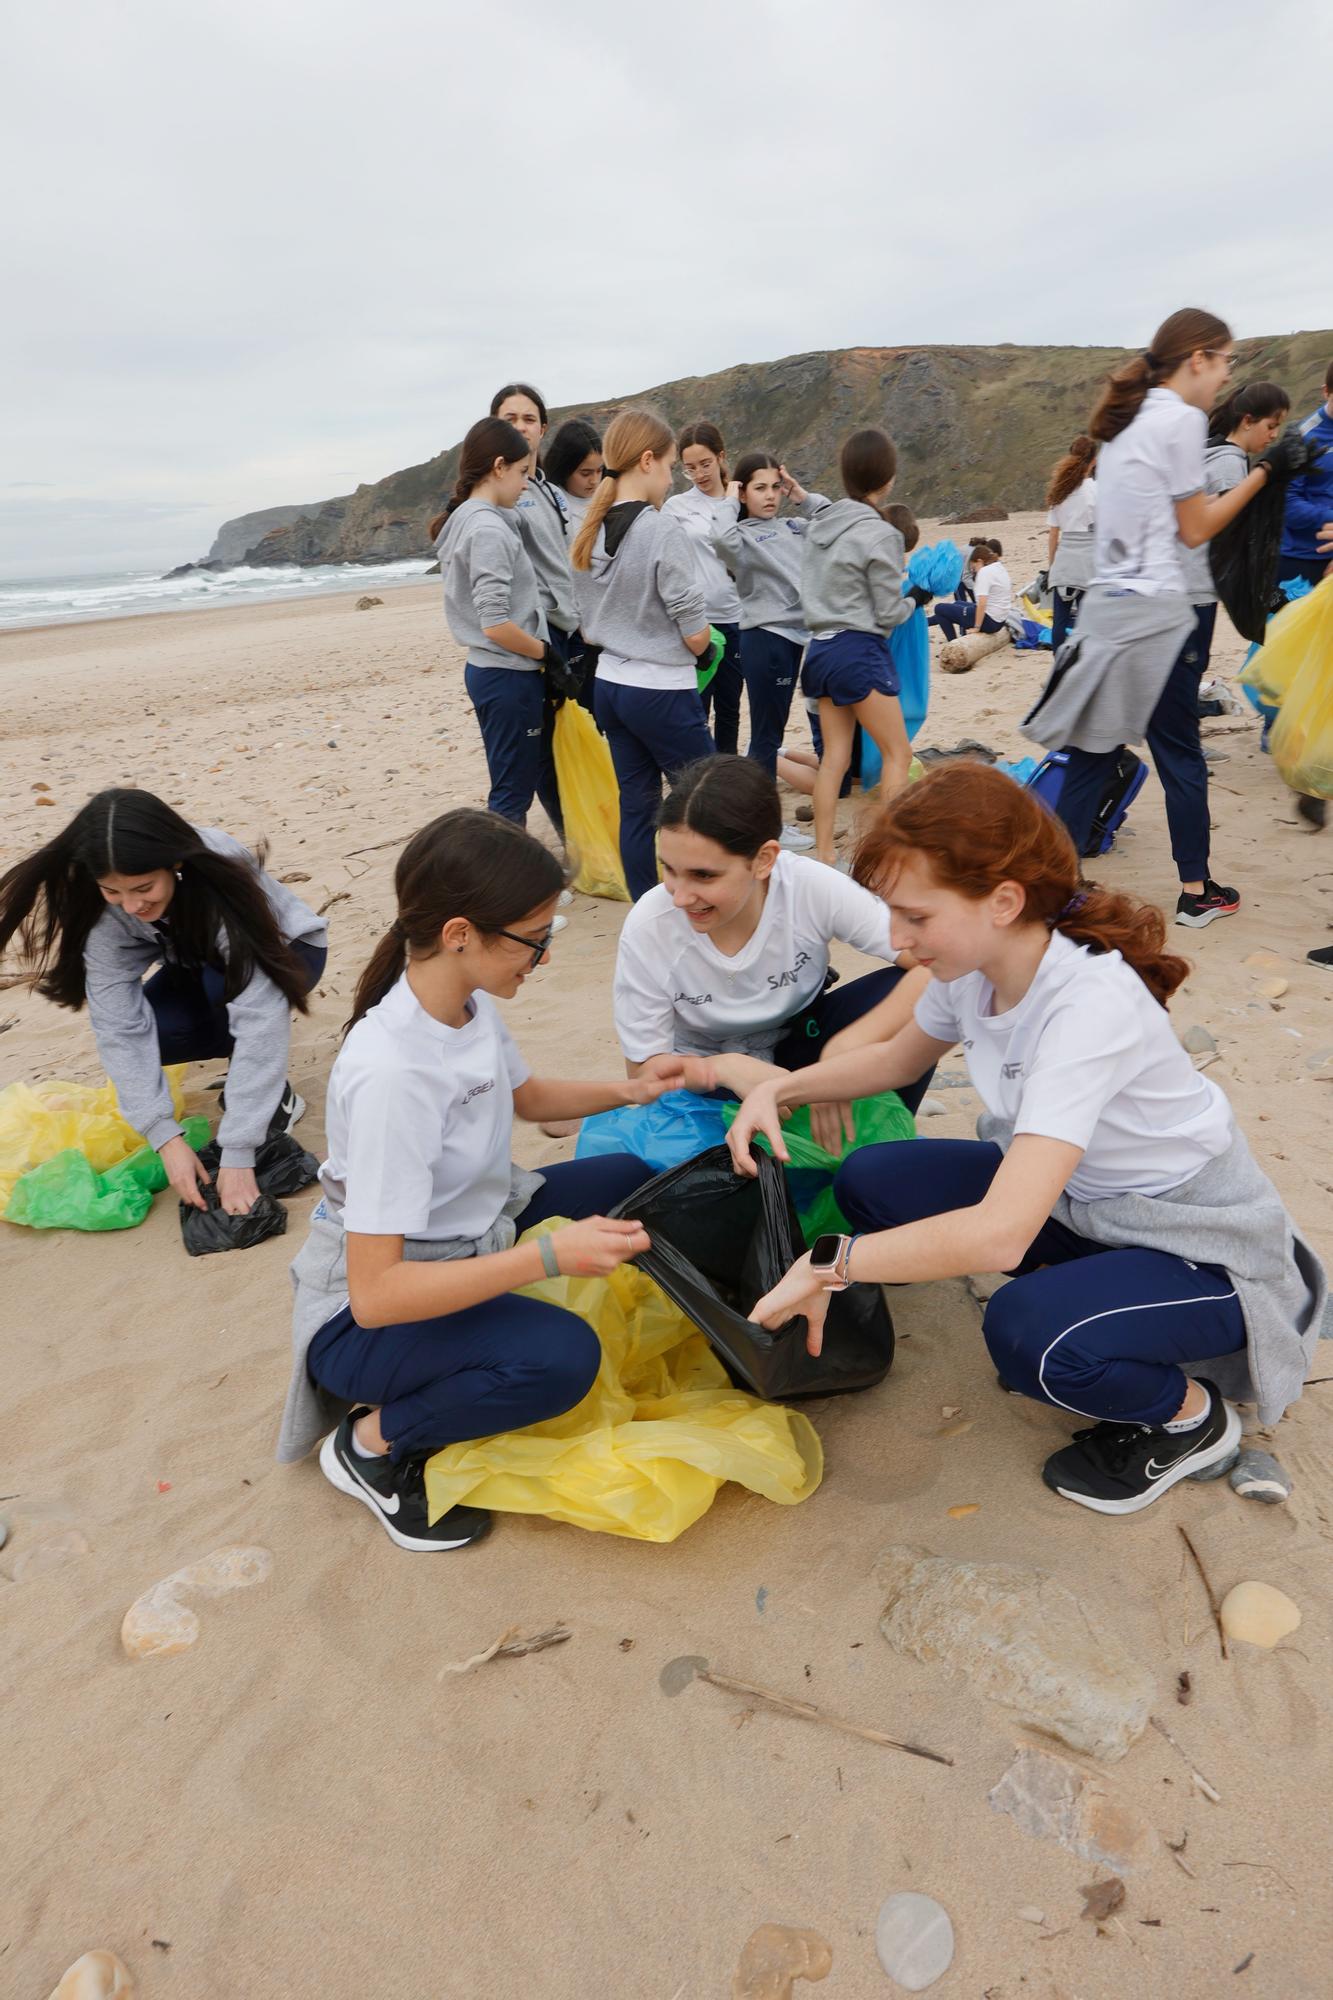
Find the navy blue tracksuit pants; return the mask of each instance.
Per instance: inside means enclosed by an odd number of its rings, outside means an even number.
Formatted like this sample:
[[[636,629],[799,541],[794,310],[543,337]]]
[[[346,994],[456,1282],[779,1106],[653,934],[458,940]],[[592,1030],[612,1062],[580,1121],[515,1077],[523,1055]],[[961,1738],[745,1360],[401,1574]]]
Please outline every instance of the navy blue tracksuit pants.
[[[937,626],[941,631],[946,643],[978,629],[984,634],[991,634],[1001,629],[1000,623],[987,614],[978,628],[976,620],[976,605],[974,601],[955,600],[937,603],[928,622]]]
[[[776,776],[776,758],[781,747],[798,678],[803,647],[797,642],[763,628],[751,628],[740,631],[740,663],[748,699],[750,726],[748,756]]]
[[[605,681],[599,677],[595,685],[594,716],[608,743],[620,793],[620,852],[630,898],[633,902],[656,885],[658,879],[655,837],[663,784],[691,762],[715,753],[697,689],[659,690]]]
[[[1245,1323],[1233,1282],[1225,1270],[1151,1249],[1104,1249],[1051,1218],[1039,1232],[1009,1284],[995,1293],[984,1312],[983,1335],[997,1370],[1008,1385],[1029,1397],[1091,1419],[1160,1425],[1173,1419],[1187,1392],[1181,1363],[1198,1364],[1245,1347]],[[981,1203],[1004,1157],[999,1146],[976,1140],[918,1140],[862,1148],[845,1161],[835,1177],[835,1200],[855,1230],[867,1234]]]
[[[167,960],[145,983],[144,996],[156,1018],[160,1062],[165,1066],[189,1061],[210,1060],[230,1056],[234,1048],[224,994],[223,970],[207,965],[194,969]],[[288,948],[308,970],[307,991],[313,990],[326,967],[327,948],[301,940],[288,940]]]
[[[582,1400],[598,1375],[601,1345],[586,1321],[565,1309],[509,1292],[477,1306],[418,1322],[362,1330],[346,1305],[319,1330],[309,1348],[308,1367],[313,1379],[345,1402],[379,1407],[381,1427],[396,1461],[424,1456],[453,1443],[521,1429],[564,1413]],[[653,1170],[632,1155],[620,1154],[544,1167],[545,1185],[515,1221],[518,1233],[554,1215],[576,1220],[607,1212],[651,1177]]]
[[[897,966],[887,966],[855,979],[826,985],[805,1010],[788,1020],[771,1058],[774,1064],[792,1072],[819,1062],[823,1044],[885,1000],[905,975]],[[897,1093],[906,1107],[915,1114],[934,1074],[934,1064],[920,1078]]]
[[[479,721],[490,782],[488,809],[524,827],[535,794],[563,840],[563,820],[556,781],[552,744],[554,711],[546,697],[545,678],[540,671],[483,667],[470,662],[465,666],[465,685]]]
[[[717,752],[735,755],[738,750],[742,691],[745,685],[741,665],[739,628],[736,624],[711,621],[715,630],[725,639],[725,650],[714,677],[702,696],[705,720],[710,723]]]
[[[1146,729],[1147,745],[1163,789],[1172,849],[1180,881],[1208,881],[1210,849],[1210,821],[1208,799],[1208,767],[1202,751],[1198,710],[1199,684],[1209,658],[1217,611],[1216,603],[1195,607],[1195,624],[1173,666]],[[1120,752],[1093,753],[1071,748],[1056,811],[1082,856],[1093,821]]]

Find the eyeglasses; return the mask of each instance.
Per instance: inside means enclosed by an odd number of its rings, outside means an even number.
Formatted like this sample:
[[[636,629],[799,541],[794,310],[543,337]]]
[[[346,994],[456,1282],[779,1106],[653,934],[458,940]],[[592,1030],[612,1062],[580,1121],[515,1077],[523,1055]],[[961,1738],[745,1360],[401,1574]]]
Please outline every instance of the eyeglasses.
[[[556,932],[553,925],[538,940],[502,929],[495,932],[497,936],[522,946],[533,954],[530,969],[536,969],[550,948]]]
[[[1236,366],[1238,357],[1235,353],[1212,349],[1204,349],[1205,353],[1214,358],[1221,358],[1226,361],[1228,374],[1233,372]]]

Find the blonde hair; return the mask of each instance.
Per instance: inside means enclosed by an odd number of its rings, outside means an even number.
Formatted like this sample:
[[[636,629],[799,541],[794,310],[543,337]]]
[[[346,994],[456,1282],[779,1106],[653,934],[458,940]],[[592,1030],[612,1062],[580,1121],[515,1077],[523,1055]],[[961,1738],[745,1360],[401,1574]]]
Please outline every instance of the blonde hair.
[[[619,412],[607,426],[603,438],[602,450],[604,463],[603,475],[591,499],[581,528],[572,546],[571,563],[576,571],[590,570],[592,554],[602,522],[617,498],[619,474],[630,470],[646,452],[657,458],[663,457],[675,443],[673,431],[656,412],[643,408],[632,408]]]

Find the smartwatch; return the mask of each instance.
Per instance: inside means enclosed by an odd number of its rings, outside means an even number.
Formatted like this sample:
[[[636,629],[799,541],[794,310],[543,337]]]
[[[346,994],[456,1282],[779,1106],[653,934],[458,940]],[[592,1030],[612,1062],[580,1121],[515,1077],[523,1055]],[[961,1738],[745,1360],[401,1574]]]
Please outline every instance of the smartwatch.
[[[810,1252],[810,1268],[813,1274],[820,1276],[830,1287],[843,1288],[851,1282],[847,1268],[852,1247],[860,1237],[825,1233],[817,1238]]]

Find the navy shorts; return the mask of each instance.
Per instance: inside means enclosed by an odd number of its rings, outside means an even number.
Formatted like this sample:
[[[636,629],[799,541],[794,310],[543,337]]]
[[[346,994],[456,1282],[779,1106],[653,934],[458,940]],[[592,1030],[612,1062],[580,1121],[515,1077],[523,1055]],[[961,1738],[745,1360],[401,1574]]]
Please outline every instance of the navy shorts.
[[[897,697],[900,683],[888,640],[884,635],[847,630],[827,640],[813,639],[807,648],[801,680],[802,693],[813,698],[827,698],[840,707],[852,707],[874,692]]]

